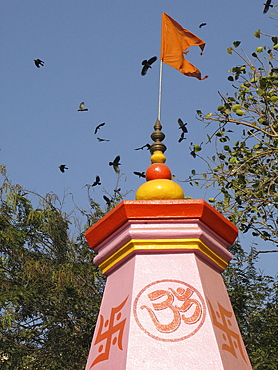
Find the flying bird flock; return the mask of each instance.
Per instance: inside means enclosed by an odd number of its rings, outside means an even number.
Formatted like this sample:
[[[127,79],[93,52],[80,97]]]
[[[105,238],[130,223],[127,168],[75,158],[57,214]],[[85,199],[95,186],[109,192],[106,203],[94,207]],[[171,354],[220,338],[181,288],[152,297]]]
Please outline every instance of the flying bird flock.
[[[150,73],[153,68],[155,63],[158,59],[157,56],[152,56],[151,58],[145,59],[141,62],[141,76],[145,76]],[[183,122],[182,118],[178,118],[178,129],[181,130],[177,141],[180,143],[184,141],[188,132],[187,126],[187,122]],[[100,143],[110,142],[110,139],[100,137],[100,132],[102,132],[105,126],[107,128],[106,122],[103,122],[96,125],[92,134],[97,135],[96,140]],[[108,165],[113,168],[114,172],[119,176],[121,172],[120,168],[121,164],[120,162],[121,158],[118,154],[112,161],[108,162]],[[263,11],[264,15],[268,12],[270,8],[273,8],[272,0],[265,0]],[[95,180],[91,182],[89,186],[94,188],[101,185],[101,179],[99,175],[96,175]],[[45,64],[43,60],[39,58],[33,60],[36,68],[41,69]],[[83,100],[79,105],[77,112],[87,112],[90,110],[85,105]],[[151,144],[148,143],[140,147],[135,148],[136,151],[147,149],[147,150],[151,150]],[[144,171],[133,171],[134,175],[138,176],[138,178],[145,178],[146,176]],[[60,164],[58,167],[61,173],[65,173],[69,168],[64,164]],[[110,206],[113,200],[113,196],[110,200],[107,196],[102,196],[108,206]],[[198,25],[200,29],[206,26],[208,23],[203,22]],[[120,189],[115,189],[114,192],[116,193],[120,191]],[[195,152],[191,152],[190,154],[194,155]]]
[[[152,65],[157,61],[157,57],[155,56],[148,59],[142,60],[142,66],[141,75],[144,76],[146,75],[148,70],[152,69]],[[112,167],[117,175],[120,175],[121,171],[119,166],[121,165],[120,160],[120,155],[117,155],[114,159],[107,164]],[[179,117],[178,121],[179,127],[182,130],[181,135],[178,141],[179,143],[185,139],[185,133],[187,133],[187,129],[186,127],[187,123],[183,123],[183,122]],[[90,185],[88,184],[85,186],[91,187],[95,187],[101,184],[101,180],[99,175],[97,175],[94,182]],[[80,112],[88,112],[89,108],[85,107],[85,103],[84,101],[79,104],[77,111]],[[114,203],[113,197],[109,198],[105,195],[102,197],[105,201],[108,208]],[[104,121],[95,127],[94,131],[94,135],[100,132],[100,131],[106,124]],[[38,58],[34,60],[35,67],[39,68],[44,66],[44,62]],[[135,149],[136,151],[145,149],[150,150],[152,144],[146,144]],[[133,173],[140,178],[146,178],[145,172],[134,171]],[[68,169],[67,165],[62,164],[58,166],[60,171],[63,173]],[[98,142],[109,142],[109,139],[102,138],[97,136]],[[118,194],[120,195],[120,188],[114,190],[115,195]],[[206,24],[204,23],[199,26],[200,28]]]

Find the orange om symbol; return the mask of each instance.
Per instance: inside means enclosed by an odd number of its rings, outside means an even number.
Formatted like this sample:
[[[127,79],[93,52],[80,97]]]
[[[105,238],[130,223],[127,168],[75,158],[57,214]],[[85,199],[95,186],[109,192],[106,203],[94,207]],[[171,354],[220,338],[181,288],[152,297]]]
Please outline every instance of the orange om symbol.
[[[158,331],[165,333],[169,333],[173,332],[178,329],[182,322],[182,321],[186,324],[193,324],[197,322],[200,318],[202,314],[202,307],[200,303],[195,299],[190,298],[194,292],[193,290],[189,288],[185,289],[180,287],[175,290],[169,287],[168,290],[156,290],[148,294],[149,301],[155,301],[163,297],[167,297],[164,301],[157,303],[152,303],[153,310],[149,306],[144,305],[139,308],[143,309],[145,308],[148,312],[154,324]],[[161,324],[153,311],[158,311],[164,310],[169,309],[172,311],[173,317],[172,321],[168,324]],[[194,306],[195,308],[193,312],[191,312],[190,316],[186,316],[185,313]],[[179,306],[174,304],[175,298],[179,301],[184,302]]]

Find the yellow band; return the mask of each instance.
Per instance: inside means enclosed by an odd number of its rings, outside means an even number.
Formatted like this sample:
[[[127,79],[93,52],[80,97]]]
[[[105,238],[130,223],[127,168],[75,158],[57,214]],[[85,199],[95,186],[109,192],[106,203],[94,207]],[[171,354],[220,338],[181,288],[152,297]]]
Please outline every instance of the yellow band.
[[[131,240],[100,264],[99,267],[103,273],[107,272],[110,269],[117,263],[130,254],[135,251],[168,250],[191,249],[198,250],[209,258],[215,263],[223,270],[227,267],[228,263],[222,258],[205,245],[201,240],[197,239],[155,239],[151,240]]]

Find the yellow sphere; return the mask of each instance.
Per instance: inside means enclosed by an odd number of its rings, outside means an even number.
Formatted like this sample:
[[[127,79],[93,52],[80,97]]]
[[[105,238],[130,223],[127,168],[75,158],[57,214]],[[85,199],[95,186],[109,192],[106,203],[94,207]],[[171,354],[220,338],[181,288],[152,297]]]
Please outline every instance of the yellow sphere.
[[[152,163],[165,163],[166,161],[166,156],[160,151],[155,151],[152,155],[150,159]]]
[[[183,190],[180,185],[171,180],[165,179],[154,179],[156,180],[151,180],[141,185],[138,189],[136,193],[136,200],[145,200],[174,199],[184,199],[184,194]]]

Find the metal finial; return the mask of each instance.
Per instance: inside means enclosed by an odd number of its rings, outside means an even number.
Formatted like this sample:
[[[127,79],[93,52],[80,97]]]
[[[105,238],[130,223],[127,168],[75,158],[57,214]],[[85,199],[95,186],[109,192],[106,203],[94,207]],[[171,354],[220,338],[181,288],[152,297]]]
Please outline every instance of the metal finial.
[[[150,151],[152,155],[155,151],[160,151],[163,153],[165,152],[167,148],[164,143],[162,143],[165,137],[164,133],[161,131],[162,127],[162,126],[159,119],[157,119],[154,126],[155,131],[151,134],[151,138],[154,142],[151,146]]]

